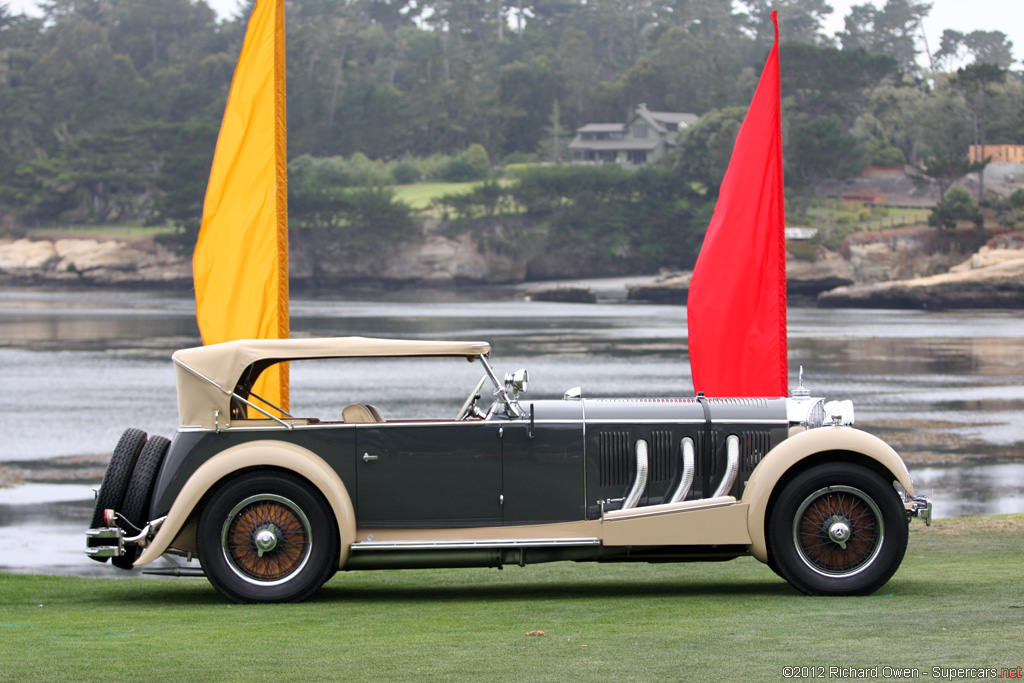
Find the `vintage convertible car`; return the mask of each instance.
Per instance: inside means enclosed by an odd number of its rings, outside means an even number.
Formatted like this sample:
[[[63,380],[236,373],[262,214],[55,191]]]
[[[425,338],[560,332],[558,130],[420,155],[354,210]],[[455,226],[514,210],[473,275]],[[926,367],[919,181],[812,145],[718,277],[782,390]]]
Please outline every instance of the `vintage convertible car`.
[[[791,398],[585,398],[577,387],[556,400],[524,401],[528,378],[525,370],[498,377],[490,364],[488,343],[348,338],[245,340],[177,351],[174,355],[180,424],[173,441],[129,428],[121,438],[98,493],[93,523],[87,533],[87,553],[126,569],[149,563],[166,553],[198,558],[205,576],[227,599],[242,602],[298,601],[307,598],[338,570],[426,567],[498,567],[564,560],[661,562],[728,559],[751,554],[804,593],[833,596],[874,592],[894,574],[904,555],[911,516],[931,520],[931,502],[915,495],[911,478],[901,458],[880,439],[852,427],[852,404],[812,398],[801,386]],[[277,410],[250,391],[258,374],[282,360],[436,357],[444,377],[466,368],[468,394],[460,409],[438,419],[386,417],[362,396],[332,417],[296,417]],[[428,411],[444,409],[423,395],[418,402]]]

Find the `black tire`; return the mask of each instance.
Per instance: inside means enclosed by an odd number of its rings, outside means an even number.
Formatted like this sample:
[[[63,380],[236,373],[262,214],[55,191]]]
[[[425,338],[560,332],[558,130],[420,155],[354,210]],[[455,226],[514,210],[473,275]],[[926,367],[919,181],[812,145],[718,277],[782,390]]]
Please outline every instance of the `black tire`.
[[[304,480],[286,473],[262,471],[244,474],[228,481],[215,492],[200,514],[197,532],[197,552],[206,576],[217,590],[228,600],[244,603],[269,602],[298,602],[310,597],[333,573],[337,564],[339,540],[336,522],[329,506],[321,494]],[[257,540],[264,544],[262,555]]]
[[[864,595],[876,591],[890,579],[902,562],[908,540],[908,521],[900,496],[886,478],[865,467],[851,463],[835,462],[815,466],[797,476],[780,491],[768,521],[769,552],[773,561],[773,569],[798,590],[809,595]]]
[[[147,434],[139,429],[129,428],[121,436],[114,450],[104,475],[96,502],[90,528],[99,528],[105,526],[104,513],[106,509],[119,509],[123,501],[127,486],[137,459],[147,439]],[[103,545],[108,541],[94,538],[92,544]],[[107,558],[90,556],[94,561],[105,562]]]
[[[155,485],[156,477],[170,444],[169,440],[161,436],[154,436],[149,438],[139,455],[128,484],[124,499],[119,512],[123,520],[119,520],[118,525],[128,535],[135,536],[148,521],[149,509]],[[112,565],[128,571],[133,568],[133,564],[142,552],[140,547],[133,545],[125,547],[125,555],[112,558]]]

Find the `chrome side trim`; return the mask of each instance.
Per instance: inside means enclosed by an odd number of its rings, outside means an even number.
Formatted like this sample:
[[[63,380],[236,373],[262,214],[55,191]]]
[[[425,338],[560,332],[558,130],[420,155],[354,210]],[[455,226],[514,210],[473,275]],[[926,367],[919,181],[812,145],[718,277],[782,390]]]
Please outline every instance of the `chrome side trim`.
[[[351,545],[352,551],[387,550],[443,550],[520,547],[567,547],[596,546],[601,544],[600,538],[582,538],[514,539],[458,540],[416,541],[368,541],[356,542]]]
[[[648,445],[645,440],[639,439],[636,443],[636,477],[632,487],[625,499],[620,509],[625,510],[635,508],[643,492],[646,487],[648,474]]]
[[[690,424],[697,425],[704,425],[706,421],[702,418],[698,419],[682,419],[670,418],[648,419],[607,419],[593,418],[586,421],[593,424],[659,424],[682,425]],[[772,425],[789,428],[789,421],[774,419],[724,419],[715,417],[712,421],[714,425]]]
[[[736,499],[731,496],[726,496],[727,500],[721,500],[708,502],[703,504],[689,505],[671,508],[664,506],[658,506],[658,509],[647,511],[647,508],[638,508],[636,511],[629,514],[621,514],[620,511],[614,511],[605,515],[602,521],[606,523],[622,520],[650,517],[687,512],[695,510],[703,510],[731,506],[736,504]]]
[[[729,435],[727,438],[727,458],[726,469],[721,482],[711,497],[716,498],[727,494],[731,489],[737,477],[739,465],[739,438],[735,435]]]
[[[682,448],[683,466],[680,482],[670,498],[668,503],[677,503],[684,500],[689,491],[693,481],[694,471],[694,440],[690,437],[685,437],[681,443]]]

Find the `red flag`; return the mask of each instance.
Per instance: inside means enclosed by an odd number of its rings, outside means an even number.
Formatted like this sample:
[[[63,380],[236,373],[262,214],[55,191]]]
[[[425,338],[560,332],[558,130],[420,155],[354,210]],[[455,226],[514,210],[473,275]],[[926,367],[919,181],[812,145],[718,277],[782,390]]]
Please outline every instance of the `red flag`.
[[[776,11],[770,15],[775,25],[775,39],[748,112],[738,134],[731,159],[720,189],[719,198],[690,282],[687,308],[689,353],[695,391],[711,396],[788,396],[788,364],[787,353],[784,188],[781,125],[781,92]]]

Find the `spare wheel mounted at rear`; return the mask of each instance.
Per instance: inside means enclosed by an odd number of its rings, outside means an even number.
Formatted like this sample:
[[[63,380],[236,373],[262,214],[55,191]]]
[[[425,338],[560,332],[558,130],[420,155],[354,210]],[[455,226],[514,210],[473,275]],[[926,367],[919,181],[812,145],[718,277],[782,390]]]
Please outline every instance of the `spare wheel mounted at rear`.
[[[770,451],[755,468],[744,490],[741,502],[750,503],[747,524],[751,542],[749,547],[750,553],[761,562],[767,562],[766,520],[769,501],[778,483],[795,465],[808,458],[831,452],[846,452],[874,461],[882,466],[913,496],[914,490],[912,480],[904,462],[892,448],[878,437],[852,427],[824,427],[801,432],[787,439]]]
[[[140,565],[151,562],[164,553],[192,515],[203,496],[230,475],[244,469],[270,467],[288,470],[304,478],[317,488],[328,502],[333,512],[338,526],[340,549],[338,567],[343,567],[348,558],[350,547],[355,539],[355,514],[350,497],[344,484],[334,470],[312,451],[285,442],[265,440],[251,442],[234,446],[218,454],[199,467],[178,493],[165,521],[156,536],[135,564]]]

